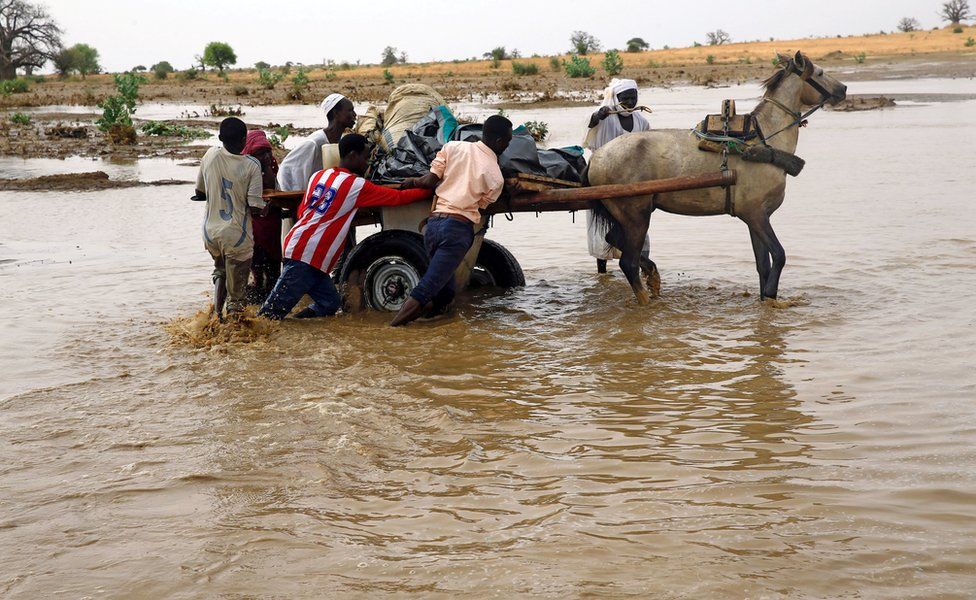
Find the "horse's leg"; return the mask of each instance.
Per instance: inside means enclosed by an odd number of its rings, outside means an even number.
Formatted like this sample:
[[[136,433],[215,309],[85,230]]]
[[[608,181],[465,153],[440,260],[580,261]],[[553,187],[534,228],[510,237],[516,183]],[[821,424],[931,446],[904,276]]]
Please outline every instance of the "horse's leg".
[[[763,293],[763,297],[775,299],[777,296],[779,280],[786,261],[786,256],[785,251],[776,236],[767,216],[761,223],[762,227],[759,231],[759,235],[761,240],[767,249],[772,263],[764,285]]]
[[[756,266],[760,281],[760,297],[764,296],[766,283],[770,270],[770,264],[769,253],[761,239],[756,227],[751,223],[747,223],[754,252]]]
[[[602,202],[616,222],[607,236],[608,242],[622,252],[619,264],[635,294],[638,304],[645,305],[649,303],[650,297],[640,277],[640,255],[648,229],[650,213],[653,208],[653,195],[644,199],[632,198],[608,200]]]

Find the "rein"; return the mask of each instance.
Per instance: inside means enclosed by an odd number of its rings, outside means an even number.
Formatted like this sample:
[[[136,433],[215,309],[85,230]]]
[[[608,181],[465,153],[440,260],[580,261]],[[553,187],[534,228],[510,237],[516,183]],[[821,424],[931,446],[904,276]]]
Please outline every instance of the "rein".
[[[652,113],[653,111],[649,107],[641,105],[642,106],[637,106],[632,109],[611,110],[608,114],[632,114],[636,112],[643,112]]]

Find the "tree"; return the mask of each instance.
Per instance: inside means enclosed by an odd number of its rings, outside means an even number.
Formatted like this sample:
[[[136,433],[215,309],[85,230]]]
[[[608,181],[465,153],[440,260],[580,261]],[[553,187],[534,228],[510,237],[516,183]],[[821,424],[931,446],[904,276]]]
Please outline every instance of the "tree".
[[[0,0],[0,79],[14,79],[18,68],[29,69],[40,68],[61,49],[61,30],[45,9],[21,0]]]
[[[381,65],[385,67],[391,66],[397,63],[397,49],[394,47],[388,46],[383,49],[382,56]]]
[[[719,29],[706,33],[708,44],[714,46],[731,42],[731,36],[723,30]]]
[[[398,62],[402,64],[406,64],[408,60],[408,57],[406,52],[405,51],[401,51],[398,58]]]
[[[259,61],[254,64],[255,69],[259,71],[263,70],[267,70],[271,67],[270,66],[267,62],[261,61]]]
[[[167,61],[161,61],[151,66],[150,70],[152,70],[156,79],[166,79],[169,74],[174,72],[173,66]]]
[[[72,46],[70,50],[74,53],[76,62],[74,66],[75,70],[81,74],[84,80],[88,74],[94,74],[102,71],[98,61],[100,55],[96,49],[86,44],[79,43]]]
[[[598,39],[591,35],[583,31],[574,31],[570,37],[571,47],[571,52],[580,55],[585,55],[590,52],[596,52],[601,49],[601,45]]]
[[[948,21],[953,25],[958,25],[962,20],[967,19],[973,16],[971,12],[968,0],[951,0],[942,4],[942,8],[939,14],[942,19]]]
[[[62,48],[51,57],[55,69],[62,78],[74,73],[80,73],[84,79],[89,74],[101,72],[101,68],[98,62],[99,54],[96,49],[86,44],[76,44],[68,48]]]
[[[484,58],[490,59],[494,61],[499,61],[504,60],[509,58],[509,55],[504,46],[499,46],[483,54]]]
[[[905,32],[911,32],[918,31],[920,27],[919,21],[917,19],[908,17],[903,17],[900,21],[897,27],[900,31]]]
[[[232,65],[236,64],[237,60],[236,54],[230,45],[222,42],[211,42],[205,48],[201,60],[202,65],[214,67],[222,74],[226,66]]]
[[[60,77],[64,78],[74,71],[77,60],[75,53],[70,48],[63,48],[52,54],[51,61],[55,70]]]
[[[649,49],[649,44],[641,38],[635,37],[627,41],[627,52],[638,52],[645,51]]]

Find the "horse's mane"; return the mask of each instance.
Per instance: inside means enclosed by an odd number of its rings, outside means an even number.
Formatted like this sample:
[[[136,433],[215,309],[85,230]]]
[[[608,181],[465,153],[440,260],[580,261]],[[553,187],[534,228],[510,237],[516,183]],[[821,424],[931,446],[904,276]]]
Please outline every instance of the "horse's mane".
[[[782,82],[790,72],[792,60],[786,64],[763,82],[764,89],[768,91],[774,91]]]

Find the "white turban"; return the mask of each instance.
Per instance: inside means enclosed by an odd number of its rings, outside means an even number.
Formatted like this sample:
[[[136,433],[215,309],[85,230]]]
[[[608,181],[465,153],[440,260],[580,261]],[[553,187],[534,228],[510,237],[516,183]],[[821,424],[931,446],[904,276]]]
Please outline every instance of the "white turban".
[[[329,112],[343,100],[347,98],[341,94],[333,93],[328,96],[321,102],[320,107],[325,115],[328,117]]]
[[[621,79],[613,78],[604,91],[604,96],[600,106],[610,107],[613,111],[618,111],[626,115],[630,114],[632,111],[627,110],[618,104],[617,97],[620,93],[629,90],[633,90],[637,91],[638,87],[636,81],[631,79]]]

